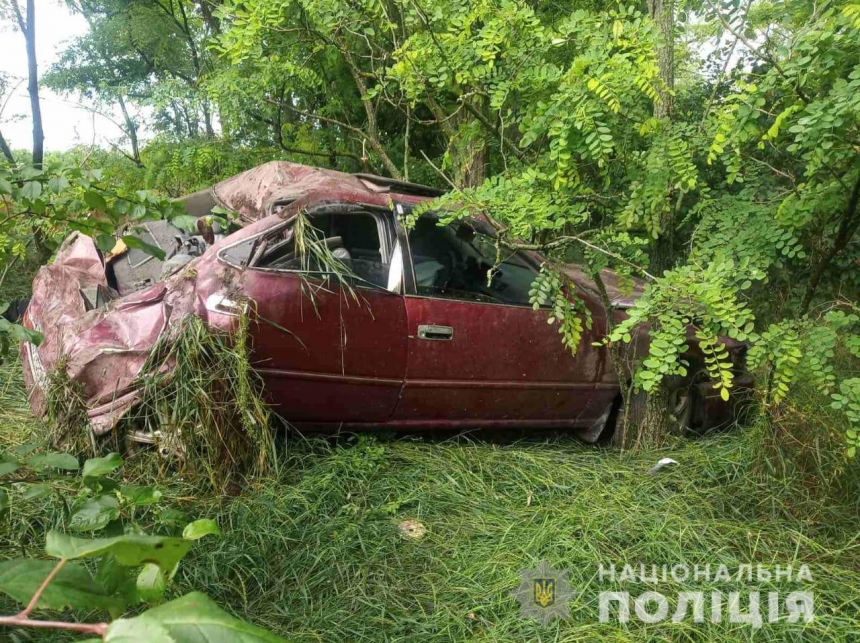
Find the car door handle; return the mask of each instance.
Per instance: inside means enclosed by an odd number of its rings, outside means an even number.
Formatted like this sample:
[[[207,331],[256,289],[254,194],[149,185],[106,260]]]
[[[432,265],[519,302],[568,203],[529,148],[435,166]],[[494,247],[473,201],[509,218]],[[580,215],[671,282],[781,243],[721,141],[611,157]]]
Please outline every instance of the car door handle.
[[[453,339],[453,328],[449,326],[431,325],[418,325],[418,338],[428,340],[449,340]]]

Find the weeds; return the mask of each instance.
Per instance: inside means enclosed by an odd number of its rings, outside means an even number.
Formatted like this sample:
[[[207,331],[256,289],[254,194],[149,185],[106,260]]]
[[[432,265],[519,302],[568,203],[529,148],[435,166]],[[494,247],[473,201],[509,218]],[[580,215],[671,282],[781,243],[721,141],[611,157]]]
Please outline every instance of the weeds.
[[[131,426],[142,426],[147,433],[160,436],[159,441],[176,459],[184,470],[202,472],[214,487],[222,490],[238,472],[256,475],[271,473],[275,467],[274,436],[271,430],[272,414],[261,397],[261,382],[250,368],[247,349],[248,335],[247,315],[242,314],[239,319],[236,331],[230,335],[209,328],[196,316],[189,316],[160,338],[143,368],[138,381],[142,391],[142,401],[131,421]]]
[[[84,454],[92,456],[99,455],[95,437],[89,427],[86,402],[83,393],[83,384],[72,379],[68,374],[68,359],[64,356],[57,361],[56,367],[47,375],[47,387],[45,391],[45,433],[44,440],[50,448],[68,451],[79,455]]]

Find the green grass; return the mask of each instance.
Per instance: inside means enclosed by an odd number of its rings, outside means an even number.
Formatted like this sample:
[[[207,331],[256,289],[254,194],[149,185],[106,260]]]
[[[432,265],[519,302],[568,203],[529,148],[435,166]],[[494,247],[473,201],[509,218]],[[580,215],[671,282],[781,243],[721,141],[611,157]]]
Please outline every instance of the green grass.
[[[277,478],[254,479],[235,497],[202,492],[199,483],[174,477],[160,480],[167,506],[192,518],[217,518],[225,536],[201,541],[183,563],[171,591],[174,596],[198,588],[240,616],[297,641],[680,641],[860,641],[860,520],[850,467],[834,481],[786,466],[777,476],[762,451],[762,429],[752,429],[679,445],[658,453],[627,456],[567,440],[506,442],[378,437],[342,438],[338,444],[318,439],[290,439]],[[599,591],[629,591],[635,596],[650,589],[669,595],[672,615],[678,591],[814,591],[816,615],[813,624],[765,624],[760,631],[739,623],[661,623],[599,624],[597,606]],[[596,573],[599,564],[725,564],[734,573],[741,564],[810,566],[813,583],[772,583],[754,587],[739,583],[627,584],[600,582]],[[571,619],[543,628],[518,616],[518,604],[507,594],[518,585],[520,568],[535,567],[543,557],[556,567],[569,567],[571,584],[581,593],[571,604]],[[17,505],[0,526],[0,558],[40,553],[45,526],[61,520],[43,505]],[[0,446],[23,442],[33,428],[14,369],[0,371]],[[410,518],[426,526],[424,538],[412,540],[403,537],[397,524]],[[130,462],[126,471],[140,483],[155,469],[145,458]],[[674,457],[680,464],[649,476],[648,469],[662,456]],[[69,640],[46,634],[27,634],[32,641]]]

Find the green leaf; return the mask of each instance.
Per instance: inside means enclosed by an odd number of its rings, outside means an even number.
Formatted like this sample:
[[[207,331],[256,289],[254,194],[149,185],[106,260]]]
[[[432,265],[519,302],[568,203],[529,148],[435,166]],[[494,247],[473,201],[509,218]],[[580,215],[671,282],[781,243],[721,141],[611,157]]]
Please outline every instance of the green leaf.
[[[165,256],[165,252],[160,248],[144,241],[138,237],[131,235],[122,237],[123,242],[130,248],[142,250],[144,252],[161,260],[164,260]]]
[[[123,460],[118,453],[113,452],[102,458],[93,458],[85,461],[82,474],[84,478],[101,476],[106,475],[112,472],[122,465]]]
[[[197,592],[193,592],[163,605],[156,607],[133,619],[120,619],[109,626],[105,638],[106,643],[146,641],[150,643],[184,642],[197,643],[286,643],[285,639],[256,626],[240,620],[223,610],[204,594]],[[168,639],[164,637],[157,628],[148,629],[154,624],[166,630]],[[143,638],[114,638],[122,636],[145,637]],[[162,636],[162,638],[150,638],[150,636]]]
[[[21,196],[30,201],[34,201],[40,197],[42,193],[42,186],[40,182],[36,181],[29,181],[24,183],[21,189]]]
[[[171,219],[171,224],[190,233],[197,233],[197,218],[190,215],[180,215]]]
[[[47,536],[46,545],[46,554],[58,558],[77,559],[98,557],[112,552],[119,564],[126,566],[139,566],[146,562],[154,563],[167,572],[171,571],[190,549],[192,541],[179,538],[128,534],[111,538],[86,539],[78,538],[50,530]]]
[[[210,519],[200,519],[188,524],[183,531],[183,538],[191,540],[196,540],[208,535],[223,535],[216,522]]]
[[[74,531],[91,531],[104,528],[110,522],[119,517],[119,504],[115,497],[108,496],[101,496],[87,499],[72,516],[68,527]]]
[[[9,504],[8,493],[4,490],[0,488],[0,513],[4,512],[9,508]]]
[[[40,597],[37,606],[44,609],[62,610],[67,608],[78,609],[101,609],[109,611],[119,611],[125,608],[127,602],[120,597],[108,595],[83,566],[73,562],[67,562],[59,571]],[[57,561],[24,559],[14,559],[0,563],[0,590],[22,604],[27,604],[45,579],[57,565]]]
[[[129,485],[123,485],[120,489],[120,494],[136,506],[145,506],[155,504],[159,502],[163,495],[161,491],[152,487],[148,487]]]
[[[49,179],[48,184],[49,189],[56,194],[60,193],[69,187],[69,182],[67,178],[63,176],[57,176]]]
[[[107,203],[101,193],[93,190],[89,190],[85,192],[83,199],[85,203],[93,210],[104,212],[107,208]]]
[[[36,443],[27,443],[16,446],[12,451],[19,455],[26,455],[40,448],[43,445]]]
[[[28,486],[22,495],[22,499],[33,499],[43,497],[51,492],[51,486],[43,483],[33,484]]]
[[[2,454],[0,457],[0,476],[8,475],[16,471],[21,466],[15,457],[7,454]]]
[[[105,253],[106,253],[112,250],[116,244],[116,241],[113,235],[105,233],[101,233],[95,236],[95,241],[98,249]]]
[[[147,562],[138,575],[136,583],[137,593],[141,600],[150,603],[162,602],[167,585],[167,581],[164,571],[156,565]]]
[[[156,621],[147,619],[142,616],[131,619],[120,619],[110,624],[104,638],[105,643],[179,643],[171,637],[167,629]],[[204,639],[201,643],[205,643]]]
[[[27,328],[19,324],[10,324],[7,329],[7,331],[12,338],[20,342],[29,342],[39,346],[42,342],[44,338],[42,333]]]
[[[49,468],[68,470],[75,470],[79,469],[79,464],[77,460],[73,455],[66,453],[52,452],[52,453],[32,455],[28,462],[30,467],[37,470]]]

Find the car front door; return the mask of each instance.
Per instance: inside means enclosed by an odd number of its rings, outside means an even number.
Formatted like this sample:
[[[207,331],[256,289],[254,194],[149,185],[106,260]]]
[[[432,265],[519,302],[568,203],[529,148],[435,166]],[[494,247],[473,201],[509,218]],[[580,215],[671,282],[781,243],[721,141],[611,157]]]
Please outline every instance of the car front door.
[[[278,412],[289,420],[317,423],[348,422],[384,422],[393,414],[405,374],[405,308],[402,294],[386,291],[391,245],[380,215],[345,206],[340,212],[328,205],[323,212],[302,213],[302,232],[294,219],[273,227],[265,233],[245,242],[243,247],[221,251],[222,258],[241,262],[244,255],[247,264],[241,274],[240,290],[254,308],[250,332],[253,345],[254,368],[262,375],[268,397]],[[311,248],[324,248],[320,257],[313,254]],[[296,244],[298,235],[303,235],[304,242]]]
[[[593,330],[584,333],[575,356],[563,347],[556,325],[549,325],[547,310],[531,307],[528,293],[540,267],[527,255],[505,251],[499,268],[488,282],[488,272],[495,262],[496,250],[487,225],[471,220],[440,227],[434,215],[423,215],[407,236],[409,251],[409,292],[406,298],[408,345],[406,378],[403,393],[394,418],[400,422],[431,425],[588,426],[603,414],[615,393],[597,384],[606,366],[605,353],[591,346],[605,327],[605,319],[594,309]]]

